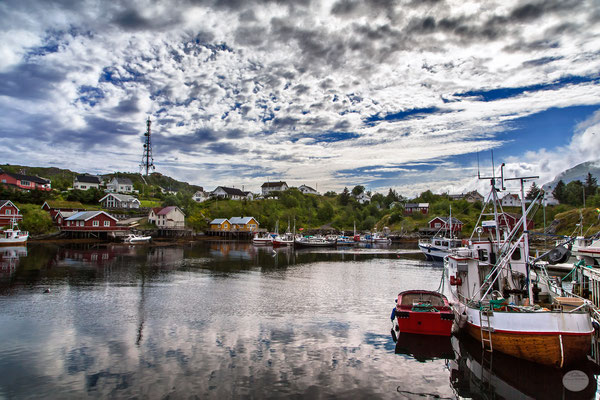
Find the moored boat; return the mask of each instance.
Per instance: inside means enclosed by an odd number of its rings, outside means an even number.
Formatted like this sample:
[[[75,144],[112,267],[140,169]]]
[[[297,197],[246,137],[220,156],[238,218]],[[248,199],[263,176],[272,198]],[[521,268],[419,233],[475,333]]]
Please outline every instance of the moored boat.
[[[396,306],[392,312],[391,318],[394,325],[393,329],[397,332],[427,335],[450,336],[454,319],[454,315],[446,297],[440,293],[435,291],[419,290],[410,290],[401,292],[396,300]]]
[[[26,245],[27,240],[29,235],[28,232],[20,230],[16,222],[17,221],[12,220],[11,228],[0,230],[0,246],[13,246]]]
[[[129,234],[124,238],[124,242],[127,243],[132,244],[147,243],[151,240],[151,236],[142,236],[134,234]]]
[[[294,236],[291,232],[287,232],[281,235],[278,234],[274,236],[272,242],[273,246],[292,246],[294,243]]]
[[[313,236],[309,237],[299,237],[294,240],[294,245],[298,247],[331,247],[336,245],[337,241],[334,239],[328,239],[323,237],[317,236]]]
[[[447,296],[452,304],[458,326],[480,342],[485,350],[499,352],[538,363],[561,368],[569,364],[585,359],[590,350],[591,336],[594,331],[589,311],[590,301],[572,297],[565,300],[543,273],[534,273],[535,265],[529,256],[527,217],[534,204],[526,212],[524,202],[522,216],[517,225],[512,227],[500,223],[497,210],[499,205],[495,178],[492,178],[490,195],[481,215],[490,215],[487,207],[493,208],[494,221],[482,221],[482,227],[476,228],[478,239],[471,238],[465,246],[454,250],[445,258],[444,265],[445,288]],[[531,178],[520,178],[522,199],[524,197],[524,181]],[[488,237],[481,238],[481,233]]]
[[[272,245],[273,243],[273,236],[270,234],[259,235],[258,233],[253,237],[252,242],[255,245]]]

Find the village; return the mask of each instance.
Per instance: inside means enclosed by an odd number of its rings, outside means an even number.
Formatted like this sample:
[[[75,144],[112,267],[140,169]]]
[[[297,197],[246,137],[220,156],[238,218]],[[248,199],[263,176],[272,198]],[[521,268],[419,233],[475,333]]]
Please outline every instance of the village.
[[[114,177],[106,179],[100,176],[81,174],[76,175],[66,193],[99,191],[103,194],[96,204],[84,204],[79,201],[62,200],[68,195],[56,195],[56,190],[52,188],[51,178],[0,171],[0,182],[3,188],[14,192],[39,192],[47,197],[40,206],[41,210],[47,212],[56,231],[64,238],[93,238],[105,240],[118,240],[135,231],[152,231],[153,237],[174,238],[201,235],[250,240],[255,233],[273,230],[273,224],[262,224],[258,215],[211,215],[204,209],[202,215],[204,220],[203,229],[194,229],[186,221],[186,209],[177,205],[163,205],[151,204],[139,198],[139,193],[131,179],[124,177]],[[413,202],[401,197],[385,202],[378,201],[384,196],[365,191],[363,187],[346,193],[356,207],[368,207],[372,201],[378,211],[389,210],[393,215],[383,225],[374,220],[372,226],[359,226],[362,231],[378,230],[393,239],[411,237],[427,237],[435,235],[448,229],[449,214],[437,206],[433,212],[429,202]],[[258,202],[266,199],[276,201],[287,193],[293,192],[316,197],[339,196],[340,201],[345,194],[329,193],[322,195],[310,186],[302,185],[296,188],[288,186],[285,181],[263,183],[259,194],[233,187],[219,186],[212,191],[196,190],[190,197],[197,204],[230,201],[239,203]],[[24,218],[15,200],[8,198],[0,200],[0,226],[10,226],[11,222],[21,223]],[[394,220],[394,212],[402,214],[398,218],[413,217],[420,220],[419,225],[400,233],[392,231],[387,225]],[[475,190],[462,194],[445,195],[446,201],[464,204],[481,204],[485,198]],[[501,199],[502,206],[509,210],[518,210],[521,206],[521,200],[518,194],[506,193]],[[460,235],[465,222],[452,216],[452,234]],[[330,233],[336,231],[331,224],[308,226],[309,230]],[[506,211],[506,219],[515,225],[521,214]],[[558,204],[549,192],[545,199],[546,205],[550,206]],[[178,193],[169,188],[160,188],[161,193],[174,196]],[[535,222],[529,221],[532,228]]]

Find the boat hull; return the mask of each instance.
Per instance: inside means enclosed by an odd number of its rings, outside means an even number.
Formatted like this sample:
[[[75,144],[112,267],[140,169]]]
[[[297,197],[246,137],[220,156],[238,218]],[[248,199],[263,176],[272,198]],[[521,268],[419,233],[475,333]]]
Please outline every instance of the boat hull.
[[[443,261],[445,256],[449,254],[448,251],[446,251],[433,247],[420,244],[419,243],[419,248],[425,256],[427,260],[432,261]]]
[[[547,334],[525,333],[497,332],[491,332],[491,338],[493,351],[498,351],[508,355],[541,364],[560,368],[585,359],[591,348],[591,333],[587,334]],[[466,330],[468,334],[477,340],[481,342],[481,328],[468,322],[466,326]],[[487,338],[487,332],[484,332],[484,337]]]
[[[429,312],[400,312],[397,318],[399,330],[402,333],[418,334],[422,335],[439,336],[450,336],[452,331],[453,317],[452,312],[437,312],[433,311]]]

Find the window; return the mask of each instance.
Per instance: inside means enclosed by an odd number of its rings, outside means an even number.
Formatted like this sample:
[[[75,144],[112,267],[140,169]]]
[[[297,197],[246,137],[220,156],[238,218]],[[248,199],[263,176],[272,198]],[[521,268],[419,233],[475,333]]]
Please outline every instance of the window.
[[[93,222],[93,226],[96,227],[100,226],[99,225],[99,221],[98,220],[94,220]]]
[[[104,221],[104,227],[109,227],[110,225],[110,221],[106,220],[108,221]]]
[[[86,189],[86,186],[85,185],[81,185],[80,188],[82,189]]]
[[[440,228],[441,227],[441,223],[437,222],[434,224],[435,229],[436,228]]]
[[[6,215],[11,215],[11,211],[13,210],[10,209],[6,209],[5,212]]]

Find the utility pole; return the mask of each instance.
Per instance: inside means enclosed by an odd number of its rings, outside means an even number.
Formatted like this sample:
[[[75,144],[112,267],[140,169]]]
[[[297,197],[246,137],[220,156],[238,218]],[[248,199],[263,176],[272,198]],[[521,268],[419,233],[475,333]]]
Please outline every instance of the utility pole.
[[[142,159],[142,163],[140,165],[141,170],[145,170],[145,175],[148,176],[151,169],[154,170],[155,168],[153,161],[151,142],[151,121],[149,117],[146,122],[147,128],[146,132],[144,134],[145,138],[145,142],[143,146],[144,150]]]

